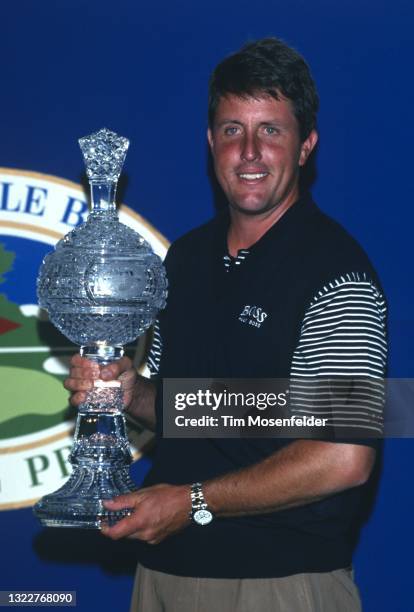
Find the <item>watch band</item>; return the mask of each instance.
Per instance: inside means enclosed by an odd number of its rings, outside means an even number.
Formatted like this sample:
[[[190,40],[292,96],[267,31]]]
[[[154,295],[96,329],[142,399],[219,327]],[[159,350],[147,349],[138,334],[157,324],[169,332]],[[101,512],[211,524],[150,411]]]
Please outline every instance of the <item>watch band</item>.
[[[213,515],[206,502],[204,496],[202,488],[202,484],[200,482],[196,482],[191,485],[190,493],[191,501],[192,508],[190,514],[191,519],[198,525],[202,526],[207,524],[211,522],[213,518]]]

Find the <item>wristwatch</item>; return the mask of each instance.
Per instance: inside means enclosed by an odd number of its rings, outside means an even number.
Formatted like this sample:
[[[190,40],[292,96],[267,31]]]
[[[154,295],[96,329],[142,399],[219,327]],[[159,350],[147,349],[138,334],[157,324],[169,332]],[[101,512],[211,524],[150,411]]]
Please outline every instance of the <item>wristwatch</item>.
[[[205,500],[202,489],[202,484],[198,482],[191,484],[190,494],[191,498],[192,509],[190,513],[190,518],[198,525],[203,526],[209,524],[213,519],[213,514],[209,508]]]

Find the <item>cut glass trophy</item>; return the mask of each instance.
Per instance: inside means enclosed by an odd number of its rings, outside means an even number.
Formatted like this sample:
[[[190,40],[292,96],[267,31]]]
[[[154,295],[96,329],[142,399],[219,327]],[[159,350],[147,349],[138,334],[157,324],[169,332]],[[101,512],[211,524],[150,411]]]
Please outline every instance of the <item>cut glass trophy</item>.
[[[119,221],[115,203],[116,188],[129,144],[129,140],[106,129],[79,140],[91,189],[91,211],[86,222],[69,232],[44,259],[40,269],[37,284],[38,299],[41,307],[46,309],[53,324],[72,342],[81,345],[80,354],[103,365],[123,357],[124,345],[133,341],[150,327],[165,304],[167,292],[167,284],[164,266],[149,244],[136,232]],[[67,482],[57,491],[42,498],[34,507],[34,513],[43,525],[60,527],[100,528],[102,522],[113,524],[128,514],[128,509],[113,512],[104,508],[102,501],[133,491],[136,487],[129,475],[129,465],[132,459],[126,435],[121,388],[118,381],[108,382],[96,381],[94,389],[87,394],[86,401],[79,406],[73,446],[69,458],[74,470]]]

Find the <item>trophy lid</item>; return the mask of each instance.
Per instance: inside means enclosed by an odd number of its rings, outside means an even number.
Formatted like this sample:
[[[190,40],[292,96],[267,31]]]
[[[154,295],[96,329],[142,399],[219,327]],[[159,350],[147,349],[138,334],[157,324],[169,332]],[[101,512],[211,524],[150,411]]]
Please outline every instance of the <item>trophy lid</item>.
[[[120,175],[129,145],[129,140],[105,128],[103,128],[98,131],[90,135],[79,139],[79,143],[84,159],[86,167],[86,171],[89,181],[93,183],[109,183],[117,182]]]

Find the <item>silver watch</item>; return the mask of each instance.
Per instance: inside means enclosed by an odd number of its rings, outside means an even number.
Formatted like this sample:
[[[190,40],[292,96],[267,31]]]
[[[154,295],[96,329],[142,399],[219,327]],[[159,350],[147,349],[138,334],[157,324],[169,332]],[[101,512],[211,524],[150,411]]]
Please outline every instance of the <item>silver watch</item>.
[[[190,515],[191,519],[198,525],[203,526],[209,524],[213,519],[213,514],[209,509],[204,497],[202,489],[202,484],[198,482],[192,484],[190,492],[192,508]]]

